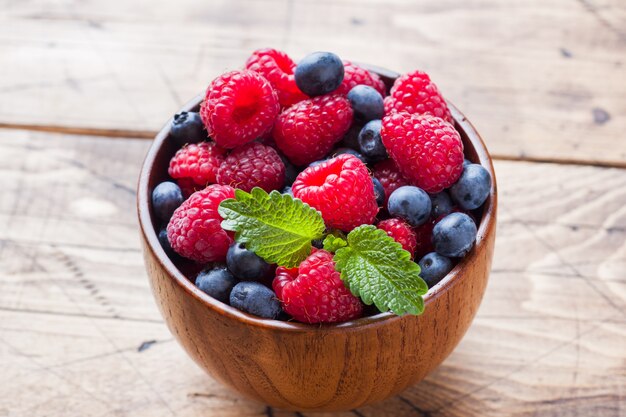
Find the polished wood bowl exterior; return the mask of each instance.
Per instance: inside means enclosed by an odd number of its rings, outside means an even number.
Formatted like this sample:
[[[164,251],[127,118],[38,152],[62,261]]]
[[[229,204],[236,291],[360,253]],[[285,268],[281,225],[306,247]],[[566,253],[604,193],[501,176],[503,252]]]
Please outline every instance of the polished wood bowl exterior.
[[[471,124],[453,105],[449,104],[456,126],[462,137],[467,158],[481,164],[490,172],[493,182],[491,193],[482,211],[476,245],[468,255],[439,283],[425,295],[425,312],[420,316],[401,316],[385,313],[335,325],[311,325],[262,319],[243,313],[208,296],[195,287],[166,255],[159,244],[155,230],[156,222],[151,212],[150,193],[157,184],[166,178],[168,162],[176,149],[168,140],[169,122],[157,136],[144,162],[138,185],[138,210],[145,261],[152,290],[158,306],[170,330],[192,359],[215,379],[248,397],[278,408],[301,411],[348,410],[385,399],[422,380],[453,351],[471,324],[484,294],[491,266],[496,232],[496,181],[491,159],[479,135]],[[380,74],[389,86],[398,75],[379,68],[367,67]],[[182,110],[198,109],[201,97],[197,97]]]

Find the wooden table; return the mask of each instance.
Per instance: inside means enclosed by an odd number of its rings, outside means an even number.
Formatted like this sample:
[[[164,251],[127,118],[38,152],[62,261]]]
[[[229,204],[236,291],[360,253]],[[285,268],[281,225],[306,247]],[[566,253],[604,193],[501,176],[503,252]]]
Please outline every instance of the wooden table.
[[[476,124],[496,159],[501,204],[496,254],[490,284],[474,325],[449,359],[423,383],[384,403],[332,416],[626,416],[626,103],[626,4],[621,0],[438,1],[380,0],[303,1],[285,0],[147,1],[0,0],[0,239],[0,416],[294,416],[242,399],[203,374],[173,341],[156,309],[148,287],[139,246],[134,193],[139,166],[155,131],[181,104],[199,92],[221,71],[240,66],[252,49],[272,45],[297,57],[314,50],[333,50],[348,59],[379,64],[402,72],[419,67],[429,72],[445,94]]]

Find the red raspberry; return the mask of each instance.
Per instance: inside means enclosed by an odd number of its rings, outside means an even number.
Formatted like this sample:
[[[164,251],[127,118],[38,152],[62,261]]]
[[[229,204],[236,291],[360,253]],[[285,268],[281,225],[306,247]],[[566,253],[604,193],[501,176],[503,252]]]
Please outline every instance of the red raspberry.
[[[386,208],[387,201],[392,192],[401,186],[409,185],[408,181],[403,176],[395,163],[392,159],[387,159],[376,164],[373,168],[373,176],[379,180],[383,187],[385,192],[385,206]]]
[[[386,89],[385,85],[378,75],[360,67],[348,61],[344,61],[344,78],[341,84],[335,92],[335,93],[340,94],[347,95],[352,88],[357,85],[366,85],[374,88],[385,98]]]
[[[279,112],[280,108],[277,95],[269,82],[255,71],[241,70],[224,74],[214,80],[209,86],[200,109],[201,118],[209,134],[217,144],[230,149],[258,138],[270,131]]]
[[[382,122],[381,135],[383,143],[400,170],[409,181],[429,193],[437,193],[449,187],[457,181],[463,171],[463,144],[459,134],[452,125],[439,118],[428,115],[418,115],[399,112],[384,117]]]
[[[415,249],[414,253],[415,259],[419,260],[420,259],[427,254],[434,251],[434,247],[432,241],[432,235],[433,229],[435,225],[439,219],[430,219],[425,223],[419,226],[413,228],[416,240]]]
[[[278,147],[294,165],[306,165],[327,155],[333,147],[349,129],[352,122],[353,112],[350,103],[345,97],[337,95],[326,95],[302,101],[283,111],[279,116],[274,127],[273,135]]]
[[[214,184],[193,194],[177,208],[173,214],[167,227],[168,239],[173,250],[180,255],[198,262],[207,262],[224,261],[229,247],[233,243],[232,232],[227,232],[221,228],[222,217],[217,213],[220,202],[228,198],[234,198],[234,189],[229,186]]]
[[[400,219],[394,218],[384,220],[378,223],[377,227],[385,232],[397,242],[401,244],[403,249],[410,253],[412,259],[416,245],[416,236],[413,230],[407,223]]]
[[[224,160],[226,150],[212,142],[201,142],[196,144],[189,144],[178,150],[170,161],[168,172],[171,177],[177,180],[178,184],[187,196],[197,190],[205,188],[209,184],[215,183],[217,171]]]
[[[308,323],[331,323],[347,321],[361,317],[363,309],[361,301],[351,293],[340,278],[340,273],[335,270],[335,265],[332,254],[324,250],[314,250],[312,254],[300,264],[299,268],[290,269],[282,267],[277,268],[276,275],[272,286],[285,311],[298,321]]]
[[[217,183],[227,185],[249,192],[252,188],[257,186],[268,192],[278,189],[282,189],[285,179],[285,167],[278,153],[272,148],[257,142],[253,142],[242,146],[233,150],[226,158],[218,170]]]
[[[394,83],[390,91],[390,95],[384,99],[385,109],[385,114],[389,114],[395,111],[404,111],[413,114],[428,114],[442,118],[453,124],[453,120],[447,105],[437,87],[426,73],[417,70],[399,77]]]
[[[260,74],[267,79],[276,91],[281,107],[288,107],[309,97],[300,91],[295,82],[294,73],[296,65],[294,61],[285,53],[275,49],[265,48],[254,51],[248,59],[246,63],[246,68]]]
[[[180,187],[184,197],[186,200],[190,196],[195,192],[206,188],[205,186],[201,186],[196,184],[189,178],[181,178],[176,181],[179,186]]]
[[[348,231],[362,224],[372,224],[378,211],[374,188],[366,166],[355,156],[348,154],[342,154],[336,157],[318,165],[306,169],[298,175],[292,187],[293,195],[314,208],[320,211],[327,227]]]

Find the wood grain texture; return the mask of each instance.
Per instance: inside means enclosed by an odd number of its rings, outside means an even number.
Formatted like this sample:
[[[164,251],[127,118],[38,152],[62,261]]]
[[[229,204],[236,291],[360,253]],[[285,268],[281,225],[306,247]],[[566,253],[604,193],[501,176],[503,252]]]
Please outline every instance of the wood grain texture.
[[[626,86],[626,7],[622,0],[571,0],[507,2],[492,0],[446,1],[370,0],[365,1],[219,0],[201,3],[185,0],[178,2],[120,1],[16,1],[2,0],[0,6],[0,125],[78,132],[133,134],[144,137],[159,129],[164,121],[189,98],[200,92],[218,73],[241,66],[252,49],[274,45],[297,57],[314,50],[332,50],[349,59],[380,64],[400,72],[420,68],[430,72],[446,96],[463,110],[489,142],[494,156],[535,160],[576,161],[617,166],[626,166],[626,141],[620,139],[626,127]]]
[[[0,416],[232,416],[259,416],[293,417],[297,416],[245,400],[206,376],[172,340],[152,301],[139,248],[134,207],[134,185],[148,142],[0,130],[0,184],[4,192],[0,204]],[[472,327],[453,354],[425,381],[391,400],[351,412],[312,414],[326,417],[445,416],[572,416],[624,417],[626,410],[626,280],[626,171],[618,169],[503,161],[496,163],[500,194],[498,236],[493,270],[485,298]],[[85,197],[92,202],[75,204]],[[82,285],[80,275],[90,282]]]

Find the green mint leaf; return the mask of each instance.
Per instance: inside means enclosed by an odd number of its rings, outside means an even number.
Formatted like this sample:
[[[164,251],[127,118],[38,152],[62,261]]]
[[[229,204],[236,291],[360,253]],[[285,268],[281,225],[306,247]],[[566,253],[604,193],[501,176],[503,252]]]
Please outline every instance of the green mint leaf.
[[[370,225],[356,227],[347,236],[348,246],[337,250],[334,257],[337,270],[341,272],[341,277],[348,285],[352,293],[360,297],[364,303],[370,305],[374,303],[380,311],[390,310],[399,315],[408,313],[417,315],[422,313],[424,309],[423,296],[429,288],[419,275],[420,271],[420,266],[411,260],[409,252],[402,249],[401,245],[383,231]]]
[[[335,252],[339,249],[347,246],[347,243],[343,238],[330,234],[326,236],[323,242],[323,246],[325,250],[331,252]]]
[[[224,229],[234,231],[236,241],[245,244],[247,249],[252,251],[269,263],[275,263],[281,266],[290,267],[295,267],[311,253],[311,240],[322,238],[325,227],[324,223],[320,213],[298,199],[273,191],[269,194],[260,188],[256,187],[249,193],[236,189],[235,198],[222,201],[218,209],[219,214],[224,218],[221,224]]]

